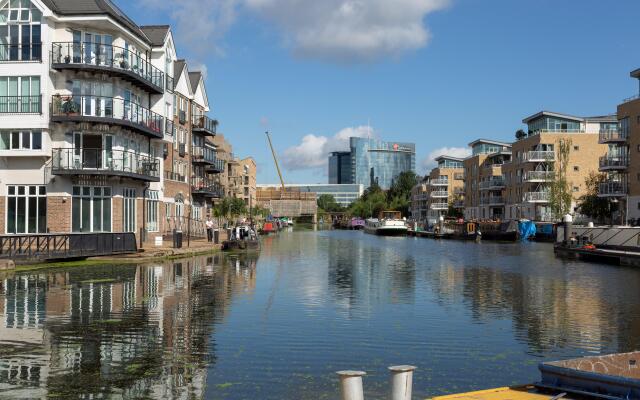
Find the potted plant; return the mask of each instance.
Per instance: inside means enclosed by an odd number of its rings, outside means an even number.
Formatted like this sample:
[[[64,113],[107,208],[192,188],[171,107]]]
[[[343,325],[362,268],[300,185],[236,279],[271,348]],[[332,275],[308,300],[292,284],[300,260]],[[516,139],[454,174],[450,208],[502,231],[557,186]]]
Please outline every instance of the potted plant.
[[[70,63],[71,59],[69,55],[65,55],[64,60],[65,63],[68,64]]]
[[[126,57],[124,53],[119,53],[118,56],[119,59],[120,57],[120,63],[119,61],[120,68],[124,69],[128,69],[129,67]]]
[[[520,129],[516,131],[515,135],[516,139],[520,140],[526,137],[526,133],[521,129]]]

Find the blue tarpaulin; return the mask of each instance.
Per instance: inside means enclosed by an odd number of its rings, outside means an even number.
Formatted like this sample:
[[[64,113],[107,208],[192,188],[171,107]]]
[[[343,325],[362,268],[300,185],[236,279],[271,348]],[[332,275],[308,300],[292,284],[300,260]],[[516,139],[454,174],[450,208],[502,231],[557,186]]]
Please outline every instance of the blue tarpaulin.
[[[524,220],[519,222],[518,227],[519,234],[521,239],[525,240],[535,236],[536,232],[536,226],[534,222],[532,221]]]

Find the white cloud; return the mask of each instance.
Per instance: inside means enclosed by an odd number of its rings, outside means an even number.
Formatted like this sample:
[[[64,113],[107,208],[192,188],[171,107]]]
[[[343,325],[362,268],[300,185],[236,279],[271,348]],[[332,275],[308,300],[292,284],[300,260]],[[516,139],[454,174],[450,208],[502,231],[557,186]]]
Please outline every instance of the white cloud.
[[[331,137],[308,134],[303,137],[300,144],[287,148],[282,155],[282,161],[285,168],[289,170],[322,169],[326,172],[328,161],[328,156],[330,152],[339,151],[349,151],[349,137],[375,137],[374,130],[366,126],[346,127]]]
[[[225,54],[221,42],[223,37],[243,10],[254,14],[276,27],[282,34],[284,44],[298,56],[342,63],[373,61],[402,55],[406,52],[424,47],[432,36],[423,22],[426,16],[447,6],[451,0],[256,0],[183,0],[175,3],[162,0],[142,0],[142,4],[152,10],[161,10],[168,13],[173,20],[177,39],[180,44],[188,47],[194,53],[201,57],[213,51],[220,55]]]
[[[434,150],[429,153],[426,158],[423,159],[421,163],[421,170],[420,172],[424,174],[429,172],[433,168],[437,166],[435,159],[436,158],[443,155],[461,158],[465,158],[471,155],[471,149],[467,147],[443,147]]]
[[[286,43],[298,56],[340,62],[369,61],[398,56],[406,52],[424,47],[432,36],[424,24],[424,19],[428,14],[446,7],[450,0],[328,0],[312,1],[290,0],[244,0],[246,7],[277,26],[282,32]]]

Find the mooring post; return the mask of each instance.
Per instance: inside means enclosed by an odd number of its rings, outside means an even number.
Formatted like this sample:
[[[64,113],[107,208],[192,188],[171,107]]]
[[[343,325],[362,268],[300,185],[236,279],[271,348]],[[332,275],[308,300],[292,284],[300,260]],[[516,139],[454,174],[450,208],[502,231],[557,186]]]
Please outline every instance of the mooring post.
[[[364,400],[363,389],[363,384],[362,377],[367,373],[363,371],[351,371],[347,370],[345,371],[338,371],[337,373],[340,378],[340,384],[341,400]]]
[[[416,368],[415,366],[405,365],[398,366],[392,366],[388,368],[391,372],[391,400],[411,400],[412,396],[412,382],[413,372]]]
[[[571,215],[570,214],[566,214],[563,219],[564,225],[564,242],[566,246],[570,245],[571,232],[572,228],[572,223],[573,219]]]

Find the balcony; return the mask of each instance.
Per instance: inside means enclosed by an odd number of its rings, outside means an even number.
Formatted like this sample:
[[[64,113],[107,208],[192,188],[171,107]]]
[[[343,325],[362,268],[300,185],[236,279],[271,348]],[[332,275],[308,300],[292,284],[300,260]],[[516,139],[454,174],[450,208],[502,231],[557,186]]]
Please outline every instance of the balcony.
[[[174,83],[174,78],[168,75],[166,75],[165,80],[165,87],[166,91],[171,92],[173,92],[175,88]]]
[[[448,210],[449,205],[445,202],[439,202],[435,203],[433,203],[429,206],[433,210]]]
[[[627,195],[628,191],[628,187],[626,182],[608,181],[607,182],[603,182],[599,184],[599,188],[598,195],[600,197],[622,197]]]
[[[529,151],[524,153],[524,157],[525,161],[532,162],[550,162],[555,161],[555,151]]]
[[[28,95],[26,96],[0,96],[0,114],[42,114],[42,95]]]
[[[448,191],[444,190],[440,190],[436,191],[433,191],[430,193],[430,197],[435,198],[448,198]]]
[[[550,193],[548,192],[542,192],[539,191],[535,192],[525,192],[524,200],[525,202],[534,203],[548,203],[550,199]]]
[[[192,131],[195,133],[200,133],[206,136],[215,136],[217,130],[218,122],[217,120],[211,119],[205,116],[194,116],[192,120]]]
[[[456,187],[458,188],[454,188],[454,194],[459,195],[464,195],[465,193],[465,188],[463,187]]]
[[[54,95],[52,99],[51,122],[91,122],[123,127],[152,138],[163,138],[165,127],[164,118],[160,115],[135,103],[120,98],[96,96],[68,96]]]
[[[165,180],[169,180],[174,181],[186,183],[187,181],[186,176],[172,171],[164,171],[164,176]]]
[[[83,148],[79,149],[67,148],[57,148],[52,150],[52,175],[94,175],[120,177],[125,177],[150,182],[160,182],[160,165],[159,161],[149,156],[129,151]]]
[[[501,196],[490,196],[481,199],[481,204],[484,205],[495,206],[504,205],[505,201],[503,197]]]
[[[205,168],[208,173],[220,173],[224,172],[225,168],[225,161],[221,159],[216,158],[214,163],[210,165],[206,165]]]
[[[599,135],[599,144],[618,143],[625,143],[628,138],[628,134],[626,131],[618,130],[600,130]]]
[[[449,184],[449,183],[448,179],[442,179],[438,178],[440,179],[433,179],[430,181],[430,185],[433,186],[448,186]]]
[[[0,44],[0,63],[4,63],[23,62],[25,63],[42,62],[42,43],[28,43],[26,44]]]
[[[480,182],[479,189],[482,190],[497,190],[501,189],[505,187],[505,181],[502,177],[497,179],[491,179],[484,181]]]
[[[463,173],[454,173],[454,179],[457,180],[464,180],[465,178],[465,174]]]
[[[629,166],[629,161],[626,155],[621,156],[613,155],[606,155],[599,158],[599,170],[602,171],[620,170],[624,170]]]
[[[526,171],[524,177],[524,182],[552,182],[555,178],[555,171]]]
[[[197,164],[201,164],[214,165],[216,161],[215,150],[211,148],[196,146],[192,146],[192,163]]]
[[[51,67],[56,70],[63,70],[86,71],[119,77],[148,92],[158,94],[164,93],[165,78],[163,72],[138,55],[127,49],[111,45],[91,43],[57,42],[52,44]]]
[[[223,192],[222,187],[211,179],[206,178],[202,177],[195,177],[191,179],[191,187],[193,195],[200,195],[206,197],[215,198],[219,198],[223,197]]]

